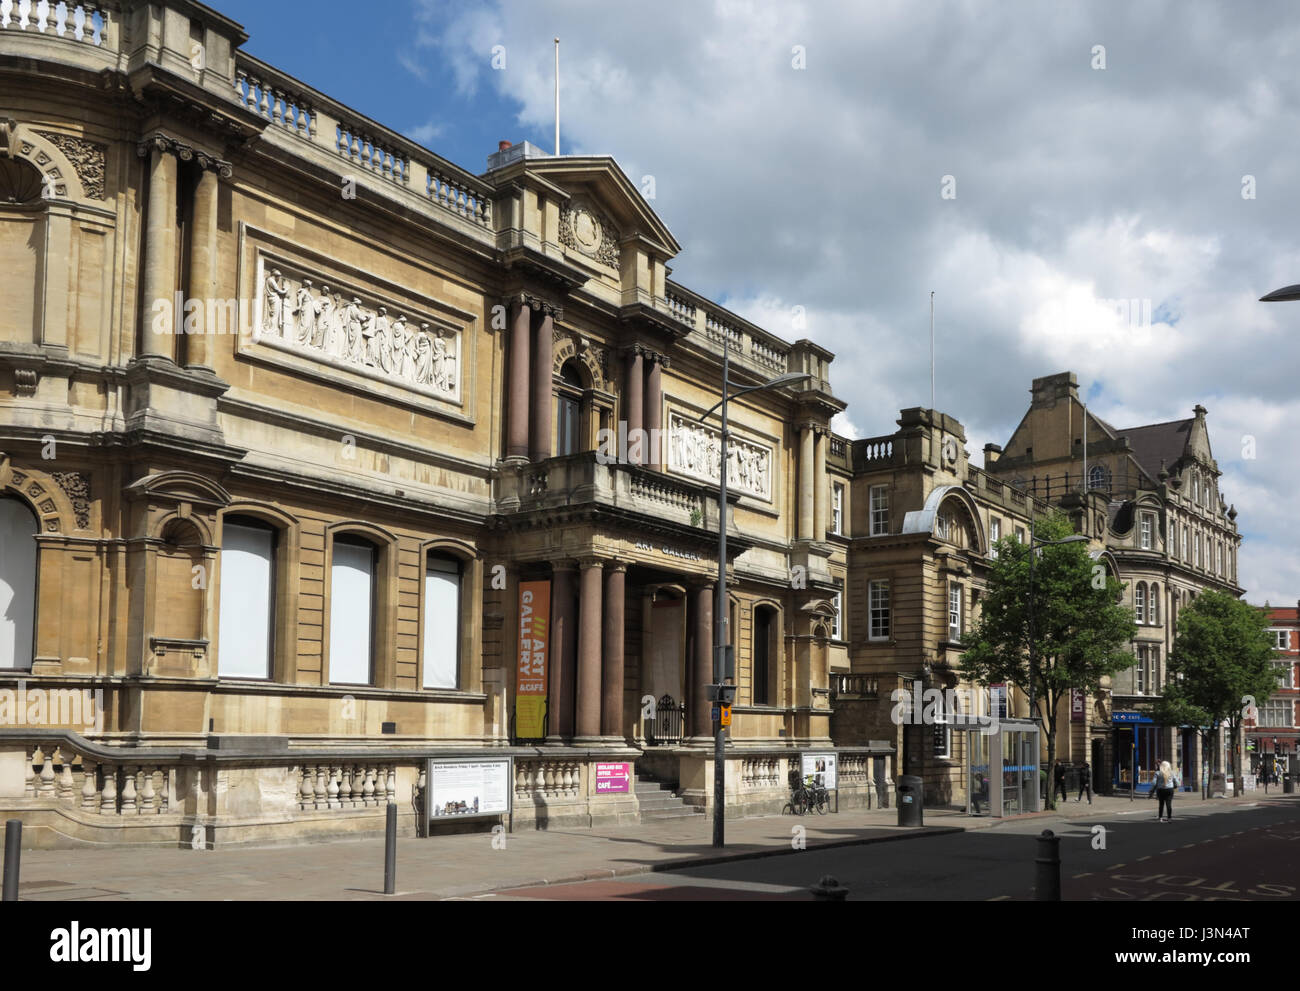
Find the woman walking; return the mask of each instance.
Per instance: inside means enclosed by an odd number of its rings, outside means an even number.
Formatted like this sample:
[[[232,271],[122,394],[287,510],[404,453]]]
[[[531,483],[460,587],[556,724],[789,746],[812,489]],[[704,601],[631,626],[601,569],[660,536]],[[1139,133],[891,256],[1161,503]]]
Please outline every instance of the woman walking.
[[[1168,761],[1163,761],[1160,765],[1154,785],[1159,803],[1158,813],[1160,821],[1172,821],[1172,801],[1174,793],[1178,785],[1178,779]]]

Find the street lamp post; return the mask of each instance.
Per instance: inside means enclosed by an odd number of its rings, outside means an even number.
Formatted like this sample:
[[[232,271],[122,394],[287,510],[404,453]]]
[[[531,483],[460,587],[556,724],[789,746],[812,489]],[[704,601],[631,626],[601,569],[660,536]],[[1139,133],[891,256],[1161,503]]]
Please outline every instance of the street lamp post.
[[[1029,660],[1029,697],[1030,717],[1038,726],[1039,722],[1036,703],[1034,677],[1036,664],[1036,639],[1034,597],[1035,549],[1040,547],[1082,542],[1088,542],[1088,537],[1078,534],[1057,540],[1038,540],[1033,532],[1032,509],[1031,503],[1030,556],[1029,584],[1028,593]],[[1049,807],[1054,806],[1054,791],[1048,803]],[[1049,768],[1049,775],[1054,774],[1054,768]],[[1051,780],[1048,784],[1055,785],[1055,781]]]
[[[729,375],[729,337],[723,333],[722,400],[698,418],[701,423],[717,411],[721,410],[721,442],[720,446],[718,574],[715,608],[714,683],[711,687],[714,704],[720,708],[734,697],[725,692],[729,653],[726,641],[727,618],[726,537],[728,445],[728,406],[730,399],[744,394],[781,387],[812,378],[806,373],[787,374],[759,385],[743,388],[731,394]],[[725,745],[726,731],[720,719],[714,720],[714,792],[713,847],[724,847],[725,773]]]

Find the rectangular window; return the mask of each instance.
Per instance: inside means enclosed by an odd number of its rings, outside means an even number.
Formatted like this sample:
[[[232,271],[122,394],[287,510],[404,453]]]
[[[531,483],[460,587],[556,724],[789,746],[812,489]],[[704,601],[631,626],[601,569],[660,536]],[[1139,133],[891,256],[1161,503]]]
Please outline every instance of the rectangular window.
[[[945,514],[941,513],[936,516],[934,533],[939,539],[947,541],[952,539],[952,523],[950,517]]]
[[[429,554],[425,576],[424,643],[423,659],[424,665],[423,688],[458,688],[458,674],[460,641],[461,569],[458,560]]]
[[[844,599],[843,590],[839,589],[834,593],[832,601],[835,609],[835,616],[832,623],[832,639],[836,641],[841,641],[844,639],[843,634],[844,627],[843,618],[843,603]]]
[[[1274,662],[1273,666],[1278,679],[1278,687],[1284,689],[1293,689],[1296,687],[1295,680],[1295,667],[1291,660]]]
[[[889,639],[891,634],[890,601],[890,585],[888,581],[870,581],[869,586],[869,606],[870,620],[869,639],[873,641],[884,641]]]
[[[1018,543],[1023,544],[1026,542],[1026,532],[1025,528],[1017,526],[1015,529],[1015,538]]]
[[[1200,535],[1196,534],[1193,538],[1194,556],[1194,564],[1196,567],[1200,567],[1202,562],[1201,555],[1201,542]]]
[[[889,490],[887,485],[871,486],[870,498],[871,536],[889,534]]]
[[[1144,695],[1147,691],[1147,650],[1145,646],[1139,646],[1137,649],[1137,662],[1135,666],[1135,695]]]
[[[1153,545],[1153,540],[1154,518],[1151,514],[1142,514],[1140,525],[1140,545],[1142,549],[1152,549]]]
[[[1146,624],[1146,588],[1145,584],[1140,582],[1136,585],[1134,594],[1135,622],[1139,624]]]
[[[1181,552],[1180,556],[1183,561],[1188,561],[1189,526],[1184,525],[1182,529],[1182,533]]]
[[[832,532],[837,535],[844,535],[844,500],[845,486],[840,483],[832,483]]]
[[[998,555],[997,543],[1001,538],[1001,519],[994,517],[990,519],[989,541],[990,543],[990,557],[996,559]]]
[[[958,583],[950,583],[949,587],[948,622],[948,640],[954,642],[959,641],[962,634],[962,586]]]
[[[1289,630],[1269,630],[1269,634],[1274,640],[1275,649],[1280,650],[1290,650]]]
[[[1275,701],[1271,700],[1259,708],[1260,717],[1258,726],[1265,727],[1289,728],[1295,726],[1294,711],[1294,703],[1290,700]]]
[[[268,527],[226,522],[222,529],[218,653],[218,676],[224,678],[251,679],[271,679],[272,673],[275,597],[274,581],[275,531]]]
[[[940,707],[936,710],[935,717],[936,721],[933,728],[934,758],[949,758],[951,753],[951,728],[949,714]]]
[[[374,634],[373,619],[375,592],[376,552],[373,545],[339,539],[334,542],[330,594],[330,648],[329,663],[331,683],[365,685],[372,684]]]

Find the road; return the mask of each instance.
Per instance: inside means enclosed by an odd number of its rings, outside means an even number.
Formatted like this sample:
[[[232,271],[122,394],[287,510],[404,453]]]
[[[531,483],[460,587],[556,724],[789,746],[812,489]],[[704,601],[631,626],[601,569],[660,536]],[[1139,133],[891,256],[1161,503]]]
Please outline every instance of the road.
[[[501,891],[481,898],[501,900],[619,900],[642,901],[737,900],[811,900],[809,887],[829,873],[850,890],[848,900],[1031,900],[1034,896],[1036,836],[1048,827],[1060,836],[1062,900],[1189,901],[1283,901],[1300,899],[1300,803],[1293,799],[1261,800],[1249,805],[1189,807],[1166,824],[1155,820],[1153,803],[1135,803],[1135,808],[1086,819],[1035,818],[1003,823],[988,829],[887,844],[818,850],[629,878]]]

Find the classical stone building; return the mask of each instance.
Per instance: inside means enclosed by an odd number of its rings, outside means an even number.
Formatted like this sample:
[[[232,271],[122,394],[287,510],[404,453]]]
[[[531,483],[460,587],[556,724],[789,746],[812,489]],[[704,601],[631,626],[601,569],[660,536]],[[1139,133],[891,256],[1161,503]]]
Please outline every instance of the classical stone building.
[[[986,449],[985,467],[994,477],[1020,487],[1070,515],[1077,530],[1105,548],[1126,590],[1126,603],[1134,609],[1138,632],[1133,644],[1134,667],[1116,676],[1098,699],[1089,698],[1071,720],[1066,760],[1090,760],[1097,783],[1125,790],[1133,786],[1135,759],[1138,790],[1149,790],[1154,766],[1166,758],[1179,769],[1185,788],[1197,788],[1207,764],[1194,729],[1157,726],[1139,708],[1158,697],[1166,679],[1166,666],[1175,637],[1178,612],[1206,588],[1241,596],[1237,578],[1237,557],[1241,539],[1236,523],[1237,513],[1219,490],[1220,471],[1211,451],[1204,407],[1197,405],[1191,418],[1119,430],[1086,409],[1080,400],[1076,375],[1068,372],[1033,380],[1031,406],[1004,449],[991,445]],[[1225,741],[1220,770],[1233,760],[1231,741]]]
[[[640,815],[639,789],[598,788],[597,764],[628,763],[701,809],[711,801],[711,676],[718,517],[728,525],[729,611],[723,630],[737,650],[728,803],[737,812],[780,809],[799,753],[830,748],[830,672],[850,670],[835,604],[847,581],[849,542],[832,535],[859,486],[828,423],[844,406],[828,384],[833,355],[810,341],[783,341],[668,278],[679,244],[611,158],[550,155],[504,142],[481,174],[464,169],[243,52],[242,28],[198,2],[0,5],[0,257],[7,297],[0,319],[0,585],[9,619],[0,644],[0,692],[99,692],[94,724],[52,714],[0,724],[0,809],[26,817],[38,841],[228,843],[375,829],[394,796],[412,829],[426,758],[511,756],[515,823],[621,821]],[[720,465],[717,420],[699,418],[719,399],[723,348],[738,386],[802,372],[803,382],[741,398],[731,406],[731,457]],[[838,754],[842,803],[866,802],[872,749],[865,741]],[[731,489],[725,510],[715,488],[724,469]]]

